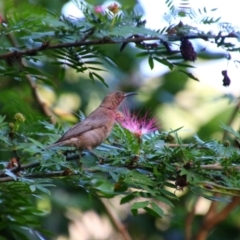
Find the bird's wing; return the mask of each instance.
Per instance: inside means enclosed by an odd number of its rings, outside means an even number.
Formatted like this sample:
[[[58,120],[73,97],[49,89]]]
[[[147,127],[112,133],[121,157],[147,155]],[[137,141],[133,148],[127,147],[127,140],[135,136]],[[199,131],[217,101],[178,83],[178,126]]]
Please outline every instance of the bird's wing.
[[[93,130],[94,129],[99,128],[105,125],[107,120],[108,120],[107,116],[103,115],[104,116],[93,117],[87,118],[81,122],[79,123],[78,123],[72,127],[57,141],[55,142],[58,143],[67,140],[74,137],[78,136],[87,131]]]

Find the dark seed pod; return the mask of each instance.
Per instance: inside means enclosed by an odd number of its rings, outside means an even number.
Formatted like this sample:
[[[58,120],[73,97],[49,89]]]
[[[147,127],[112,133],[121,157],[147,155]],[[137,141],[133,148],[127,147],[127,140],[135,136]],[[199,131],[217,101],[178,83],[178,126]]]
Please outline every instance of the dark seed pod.
[[[183,176],[178,175],[176,180],[175,183],[175,184],[177,188],[177,190],[183,190],[184,188],[185,187],[189,185],[189,183],[188,183],[186,175],[181,175]]]
[[[228,86],[230,85],[231,81],[227,74],[227,70],[223,70],[222,73],[223,77],[224,75],[223,82],[223,86],[227,87]]]
[[[196,60],[197,56],[196,52],[195,52],[191,42],[186,38],[183,38],[181,41],[180,51],[184,59],[184,60],[189,61],[187,60],[194,62]]]

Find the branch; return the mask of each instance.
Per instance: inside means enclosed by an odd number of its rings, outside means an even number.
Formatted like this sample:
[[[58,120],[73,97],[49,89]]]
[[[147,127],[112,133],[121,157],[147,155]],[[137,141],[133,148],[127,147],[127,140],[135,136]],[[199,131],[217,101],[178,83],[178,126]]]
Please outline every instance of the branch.
[[[29,163],[29,164],[22,165],[9,169],[7,170],[13,173],[16,173],[20,170],[24,170],[30,168],[32,168],[40,166],[40,162],[36,161],[36,162]],[[0,172],[0,178],[3,177],[7,176],[6,172],[4,171],[6,170],[4,170]]]
[[[109,201],[106,199],[102,199],[104,198],[100,199],[104,206],[108,216],[112,222],[115,227],[122,236],[124,240],[130,240],[132,239],[129,234],[125,227],[122,223],[121,221],[115,212],[113,212],[111,208],[109,206]]]
[[[193,223],[195,215],[196,209],[195,210],[196,204],[197,201],[195,201],[194,206],[193,206],[191,211],[187,214],[185,222],[185,236],[186,240],[191,240],[192,236],[192,231]],[[199,197],[198,198],[199,200]]]
[[[40,47],[32,48],[20,51],[13,51],[5,53],[0,55],[0,59],[4,59],[5,60],[11,58],[21,58],[24,56],[31,56],[35,55],[39,52],[45,51],[46,50],[57,49],[73,47],[85,46],[94,45],[117,44],[128,43],[140,43],[144,41],[147,41],[158,40],[162,42],[166,42],[165,40],[160,37],[148,37],[140,36],[136,38],[130,38],[114,40],[110,38],[105,37],[97,40],[85,41],[85,37],[80,41],[68,42],[64,43],[52,44],[52,45],[48,42],[44,42]],[[213,39],[228,38],[238,38],[237,37],[233,35],[219,36],[214,36],[207,34],[200,34],[198,35],[181,36],[177,35],[165,35],[162,37],[167,37],[169,41],[180,41],[183,37],[189,39],[203,39],[205,40],[209,38]]]
[[[205,218],[207,221],[213,217],[217,212],[217,210],[218,202],[216,201],[212,201],[207,213],[205,216]],[[214,197],[217,197],[221,195],[218,193],[216,193],[215,192]]]
[[[209,147],[208,147],[203,144],[203,145],[198,144],[192,145],[194,144],[183,144],[171,143],[167,143],[162,146],[165,146],[171,148],[176,148],[180,147],[178,148],[185,147],[193,147],[193,146],[198,149],[209,149]]]
[[[16,176],[16,179],[15,179],[11,177],[4,177],[0,178],[0,183],[6,182],[10,182],[15,181],[22,178],[30,178],[28,179],[37,178],[47,178],[60,177],[76,175],[79,175],[79,172],[73,172],[68,169],[61,171],[46,172],[42,172],[30,174],[26,174],[19,177]]]
[[[33,96],[36,101],[38,104],[42,113],[48,117],[50,117],[50,120],[52,124],[54,124],[56,123],[56,119],[53,113],[50,109],[46,104],[47,103],[42,102],[38,94],[37,89],[37,85],[35,81],[28,73],[26,76],[26,77],[31,87]]]
[[[55,124],[56,122],[56,118],[55,118],[53,113],[44,102],[42,102],[38,94],[37,89],[37,85],[35,80],[28,74],[26,74],[26,78],[28,81],[31,87],[33,96],[35,100],[35,101],[39,106],[42,113],[48,117],[50,117],[50,119],[51,123]],[[14,47],[18,47],[18,45],[17,41],[12,34],[8,34],[7,37],[8,39]],[[27,65],[27,62],[24,60],[26,59],[21,59],[21,55],[16,55],[14,54],[14,57],[20,61],[20,63],[22,66]],[[48,44],[44,44],[40,47],[43,48]],[[11,58],[10,56],[9,58],[5,58],[7,59]],[[10,53],[15,53],[16,52],[12,52]]]
[[[20,170],[24,170],[34,168],[40,166],[40,162],[39,161],[35,161],[28,164],[24,164],[20,166],[20,169],[18,166],[7,170],[10,171],[13,173],[17,173]],[[211,164],[207,165],[200,165],[201,170],[202,169],[209,170],[216,170],[221,171],[227,169],[222,166],[217,164]],[[0,182],[10,181],[12,180],[13,181],[15,180],[10,177],[5,178],[7,175],[5,170],[1,171],[0,172]],[[47,176],[47,177],[51,177],[51,173],[50,175],[45,175],[45,173],[43,172],[39,175],[24,175],[25,178],[29,177],[34,178],[39,177],[43,178]],[[115,166],[118,167],[124,167],[128,169],[132,169],[136,168],[147,169],[145,168],[140,168],[142,167],[138,165],[134,166],[129,165],[129,166],[123,165],[125,166]],[[80,156],[78,155],[73,155],[75,156],[66,157],[66,161],[71,161],[75,160]],[[236,165],[228,167],[229,168],[236,170],[240,170],[240,165]],[[96,172],[101,170],[93,169],[84,169],[90,172]],[[59,173],[60,175],[56,175],[55,177],[57,176],[61,176],[61,175],[59,171]]]
[[[213,210],[209,210],[207,215],[205,217],[201,227],[194,240],[206,240],[209,233],[215,226],[221,222],[226,219],[230,212],[240,204],[240,197],[233,197],[232,200],[232,202],[226,205],[226,207],[219,212],[218,213],[214,213],[215,209],[215,207],[212,207]]]
[[[202,169],[211,170],[220,170],[229,169],[238,170],[236,171],[240,170],[240,165],[232,165],[227,167],[227,168],[222,166],[218,164],[211,164],[207,165],[200,165],[201,170]]]

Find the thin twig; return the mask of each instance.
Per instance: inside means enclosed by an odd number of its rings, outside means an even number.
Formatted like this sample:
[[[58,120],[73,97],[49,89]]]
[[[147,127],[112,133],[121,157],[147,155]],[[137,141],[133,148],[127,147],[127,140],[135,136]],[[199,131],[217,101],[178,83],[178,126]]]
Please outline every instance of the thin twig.
[[[196,200],[192,208],[192,209],[187,215],[185,222],[185,236],[186,240],[191,240],[192,236],[192,231],[193,223],[195,215],[195,210],[196,212],[195,206],[196,208],[196,202],[197,202]],[[199,199],[198,197],[197,200]]]
[[[26,79],[28,80],[29,84],[31,87],[32,93],[36,103],[38,104],[40,109],[43,114],[50,118],[51,123],[55,124],[56,122],[56,118],[53,113],[47,105],[41,100],[37,91],[37,86],[36,81],[30,76],[32,75],[26,74]],[[18,45],[17,41],[12,34],[7,35],[7,37],[14,47],[18,47]],[[15,55],[16,59],[19,59],[22,66],[26,66],[27,64],[26,60],[25,59],[21,59],[19,55]],[[43,44],[42,47],[44,46]]]
[[[207,221],[213,217],[215,215],[217,211],[217,207],[219,203],[220,202],[214,201],[212,201],[207,213],[206,213],[205,217],[206,221]],[[220,196],[220,195],[219,193],[215,193],[214,196],[215,198],[216,196],[216,198]]]
[[[104,38],[99,39],[95,40],[85,41],[85,39],[82,41],[67,42],[65,43],[52,44],[52,45],[48,42],[43,43],[40,47],[33,48],[27,49],[20,51],[13,51],[5,53],[0,55],[0,59],[19,58],[23,57],[24,56],[31,56],[35,55],[39,52],[52,49],[56,49],[74,47],[96,45],[115,44],[128,43],[132,42],[133,43],[140,43],[144,41],[149,41],[154,40],[165,41],[159,37],[146,37],[130,38],[114,40],[109,38],[104,37]],[[194,35],[184,36],[185,38],[192,39],[205,39],[209,38],[213,39],[226,38],[236,38],[236,36],[226,35],[228,36],[217,36],[207,35],[209,34],[203,35],[204,34],[200,35]],[[165,37],[167,36],[169,39],[169,41],[178,41],[182,39],[182,36],[174,35],[166,35]]]
[[[218,164],[211,164],[207,165],[200,165],[201,170],[202,169],[211,170],[223,170],[227,168],[225,167],[224,167]],[[237,170],[240,170],[240,165],[232,165],[227,167],[229,169]]]
[[[81,42],[86,41],[95,31],[96,30],[95,27],[92,27],[92,28],[88,30],[88,31],[85,35],[81,40]]]
[[[16,173],[20,170],[24,170],[34,168],[40,166],[40,162],[39,161],[35,161],[28,164],[24,164],[20,166],[20,169],[18,166],[14,168],[10,169],[7,170],[13,172],[11,173]],[[211,170],[216,170],[221,171],[226,169],[223,166],[214,164],[210,164],[208,165],[200,165],[201,170],[202,169]],[[134,166],[129,166],[124,165],[120,166],[114,166],[117,167],[123,167],[127,169],[132,169],[136,168],[143,169],[147,169],[146,167],[138,166],[140,165]],[[75,155],[65,159],[68,161],[72,161],[77,159],[78,155]],[[240,170],[240,165],[235,165],[237,166],[230,166],[229,168],[236,170]],[[7,176],[5,170],[1,171],[0,172],[0,178]],[[84,169],[87,171],[93,172],[98,171],[95,169]]]
[[[124,240],[130,240],[132,239],[125,227],[122,223],[121,221],[115,212],[113,212],[109,206],[109,201],[106,199],[100,199],[104,206],[108,216],[113,224],[114,226],[122,236]]]
[[[7,170],[13,173],[17,173],[19,170],[23,170],[36,167],[40,166],[40,162],[36,161],[37,162],[33,162],[28,164],[20,165],[20,167],[18,166]],[[0,178],[3,177],[7,176],[5,170],[4,170],[0,172]]]
[[[26,74],[26,77],[31,87],[33,96],[34,96],[34,98],[38,104],[42,113],[48,117],[49,117],[52,124],[55,124],[56,122],[56,118],[53,113],[47,105],[42,101],[41,100],[37,91],[37,85],[35,81],[29,74]]]
[[[22,178],[28,179],[39,178],[48,178],[61,177],[73,175],[79,175],[79,173],[78,172],[74,172],[63,170],[65,171],[60,171],[46,172],[42,172],[30,174],[26,174],[19,177],[17,175],[15,179],[11,177],[4,177],[0,178],[0,183],[7,182],[17,181]]]
[[[171,143],[164,143],[166,144],[162,145],[170,148],[185,147],[193,147],[199,149],[208,149],[208,147],[203,144],[204,145],[196,144],[198,145],[194,144],[196,145],[190,144],[181,144],[173,143],[175,144]]]
[[[236,197],[236,196],[232,198],[232,202],[228,203],[221,211],[215,214],[213,213],[213,209],[215,212],[215,207],[213,207],[210,213],[205,217],[202,225],[194,240],[206,240],[209,233],[215,226],[221,222],[226,219],[226,218],[232,210],[238,206],[239,206],[240,202],[240,197]]]

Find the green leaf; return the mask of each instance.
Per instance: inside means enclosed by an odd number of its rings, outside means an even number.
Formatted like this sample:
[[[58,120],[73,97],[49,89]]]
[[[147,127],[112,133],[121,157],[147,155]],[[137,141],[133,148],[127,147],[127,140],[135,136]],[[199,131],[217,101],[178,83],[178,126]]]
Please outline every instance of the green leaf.
[[[116,36],[129,37],[129,35],[138,34],[142,34],[146,36],[148,35],[153,36],[158,36],[162,39],[166,41],[167,40],[165,36],[163,35],[161,35],[155,31],[153,31],[153,30],[141,27],[125,26],[117,26],[110,32],[110,36]]]
[[[112,178],[115,182],[118,182],[118,175],[113,172],[114,171],[109,171],[109,173]]]
[[[148,62],[151,69],[151,71],[154,67],[153,57],[150,55],[148,59]]]
[[[134,194],[130,194],[126,196],[121,199],[120,204],[124,204],[129,202],[135,198],[135,195]]]
[[[154,61],[155,60],[164,65],[168,66],[170,70],[173,70],[174,69],[174,65],[166,59],[164,58],[154,57]]]
[[[34,145],[44,150],[46,148],[43,144],[38,141],[31,138],[28,138]]]
[[[17,176],[11,171],[8,169],[6,169],[5,172],[5,174],[9,176],[15,180],[17,180]]]
[[[155,198],[160,201],[172,207],[174,207],[173,203],[166,198],[162,197],[163,196],[156,195]]]
[[[204,17],[200,22],[204,24],[212,24],[217,22],[222,18],[220,17],[219,17],[215,19],[212,17],[213,18],[209,17]]]
[[[143,209],[148,213],[153,216],[155,217],[159,217],[159,216],[152,208],[148,207],[144,207]]]
[[[155,196],[155,192],[147,186],[142,184],[143,185],[139,185],[139,188],[141,188],[147,192],[147,193],[151,194],[152,198],[153,197]]]
[[[135,57],[138,57],[136,58],[141,57],[149,56],[150,52],[149,54],[149,51],[144,51],[146,52],[141,52],[135,55]]]
[[[138,214],[138,209],[131,209],[132,214],[135,216]]]
[[[61,67],[58,73],[58,77],[59,81],[63,81],[64,80],[65,72],[65,68]]]
[[[94,72],[91,73],[96,77],[107,87],[108,87],[108,86],[105,81],[104,78],[101,77],[101,76]]]
[[[152,209],[159,217],[163,217],[164,216],[164,212],[163,211],[155,202],[151,202],[150,204],[152,208]]]
[[[174,55],[167,56],[167,59],[170,60],[181,60],[184,58],[180,55],[178,55],[174,54]]]
[[[106,63],[115,68],[116,66],[117,68],[117,65],[113,60],[106,56],[101,56],[101,57]]]
[[[193,74],[181,69],[180,69],[177,71],[184,73],[185,74],[190,78],[194,80],[198,81],[200,80],[193,75]]]
[[[224,125],[226,124],[221,123],[220,126],[221,128],[227,131],[237,138],[238,139],[240,139],[240,134],[236,131],[230,126]]]
[[[189,64],[181,63],[175,62],[171,64],[173,64],[173,65],[182,67],[187,68],[194,68],[196,67]]]
[[[43,192],[49,195],[51,195],[51,191],[48,189],[40,185],[35,185],[37,189],[38,189]]]
[[[138,213],[138,209],[147,207],[147,206],[149,203],[149,201],[144,201],[146,202],[135,202],[131,207],[131,211],[134,216],[136,216]]]
[[[30,185],[30,189],[32,192],[36,191],[36,186],[34,185]]]
[[[168,197],[170,197],[174,199],[177,199],[177,197],[172,193],[168,191],[163,188],[159,188],[159,191],[164,195]]]
[[[146,207],[148,205],[149,205],[150,202],[149,201],[146,201],[142,202],[135,202],[131,207],[131,209],[138,209]]]
[[[19,231],[15,229],[12,229],[12,232],[15,237],[15,239],[28,240],[30,239],[26,236],[26,235]]]

